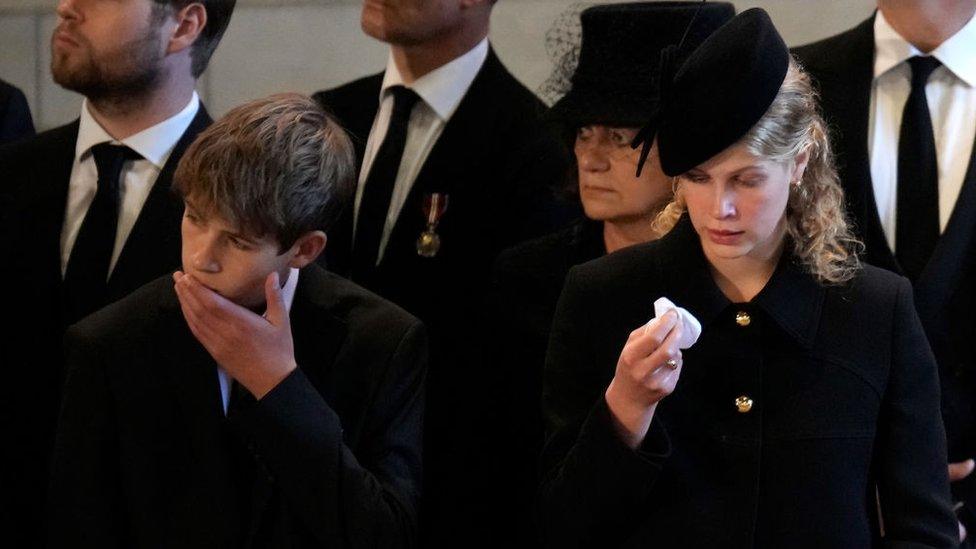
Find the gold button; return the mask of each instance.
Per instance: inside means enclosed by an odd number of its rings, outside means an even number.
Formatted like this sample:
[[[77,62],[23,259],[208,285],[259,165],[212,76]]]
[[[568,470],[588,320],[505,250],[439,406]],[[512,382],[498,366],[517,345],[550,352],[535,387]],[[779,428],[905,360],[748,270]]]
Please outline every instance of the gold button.
[[[747,396],[743,395],[736,398],[735,403],[738,413],[747,413],[751,411],[753,404],[753,400]]]
[[[736,314],[735,320],[738,325],[742,327],[748,326],[751,322],[751,318],[749,314],[741,311]]]

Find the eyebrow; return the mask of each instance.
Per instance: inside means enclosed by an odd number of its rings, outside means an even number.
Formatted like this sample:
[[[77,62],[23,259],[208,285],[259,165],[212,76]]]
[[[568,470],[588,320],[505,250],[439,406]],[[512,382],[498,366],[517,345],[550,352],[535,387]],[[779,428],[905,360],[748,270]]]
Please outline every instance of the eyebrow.
[[[249,244],[257,245],[260,242],[239,232],[223,230],[224,235],[225,234],[243,241]]]
[[[236,230],[222,230],[221,232],[226,235],[236,238],[251,244],[257,245],[258,241]],[[186,209],[192,211],[190,212],[206,220],[206,215],[199,213],[202,211],[194,205],[189,199],[184,198],[184,204]]]

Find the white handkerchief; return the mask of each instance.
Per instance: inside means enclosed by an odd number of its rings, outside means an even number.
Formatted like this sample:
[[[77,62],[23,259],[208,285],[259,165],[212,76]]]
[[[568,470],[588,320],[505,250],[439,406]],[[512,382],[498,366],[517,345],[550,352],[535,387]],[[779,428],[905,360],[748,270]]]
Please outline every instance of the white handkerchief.
[[[688,349],[697,342],[702,330],[700,322],[689,312],[685,309],[677,306],[664,296],[654,302],[655,315],[655,319],[661,317],[669,311],[673,309],[679,314],[680,321],[682,324],[682,336],[678,343],[679,349]]]

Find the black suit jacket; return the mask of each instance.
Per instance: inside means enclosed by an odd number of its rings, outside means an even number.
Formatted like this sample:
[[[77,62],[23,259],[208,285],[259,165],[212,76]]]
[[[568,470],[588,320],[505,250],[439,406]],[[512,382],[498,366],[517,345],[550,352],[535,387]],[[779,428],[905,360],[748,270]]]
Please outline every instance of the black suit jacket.
[[[302,270],[290,314],[298,368],[256,404],[228,418],[222,412],[216,364],[187,329],[169,276],[164,276],[72,327],[67,334],[68,373],[53,463],[49,534],[52,547],[144,548],[148,547],[407,548],[415,544],[421,461],[422,390],[427,345],[422,324],[401,309],[314,265]],[[243,456],[250,474],[242,474],[235,461]]]
[[[0,79],[0,143],[16,140],[34,135],[34,127],[33,122],[27,101],[23,93],[17,88],[5,82]]]
[[[0,399],[0,423],[19,451],[2,457],[0,520],[16,536],[23,535],[27,547],[37,542],[47,465],[57,414],[63,362],[62,340],[64,331],[60,240],[78,130],[78,121],[0,148],[0,256],[6,261],[0,280],[5,287],[18,289],[9,294],[9,309],[17,312],[18,322],[0,335],[0,360],[11,373],[16,391],[5,391]],[[125,244],[108,281],[109,302],[117,300],[155,278],[180,266],[182,201],[171,191],[173,173],[186,148],[211,121],[203,105],[173,150],[158,177]]]
[[[480,502],[468,483],[480,481],[484,465],[493,453],[482,445],[472,415],[480,413],[480,383],[483,306],[493,262],[501,250],[529,238],[551,232],[563,217],[563,209],[554,198],[553,188],[563,177],[567,160],[562,146],[541,124],[542,103],[507,71],[492,50],[487,59],[426,159],[394,227],[381,262],[370,277],[356,281],[418,316],[430,330],[431,348],[425,456],[429,474],[425,487],[425,504],[438,509],[425,514],[439,529],[450,530],[448,541],[473,530],[464,523],[483,521],[482,514],[472,509]],[[316,100],[335,114],[353,136],[360,165],[378,107],[383,74],[377,74],[315,95]],[[437,229],[443,244],[435,258],[419,257],[415,242],[425,228],[424,199],[431,192],[446,193],[450,201]],[[349,273],[353,223],[353,203],[331,232],[325,258],[329,270],[344,275]]]
[[[750,303],[730,303],[715,284],[695,230],[686,216],[670,234],[655,242],[631,247],[570,269],[555,315],[546,363],[544,405],[549,433],[543,460],[542,506],[548,547],[758,547],[767,548],[956,547],[958,533],[949,501],[944,430],[938,415],[939,390],[935,364],[914,309],[910,284],[903,278],[868,265],[853,281],[841,286],[821,286],[787,251],[765,288]],[[659,402],[648,434],[638,450],[632,450],[618,437],[604,395],[629,334],[653,317],[653,302],[664,295],[699,318],[704,331],[696,344],[683,352],[683,365],[675,391]],[[878,539],[876,486],[887,537]],[[740,395],[754,399],[751,409],[742,414],[734,403]],[[744,327],[736,319],[743,312],[751,321]]]
[[[974,149],[961,191],[950,219],[929,262],[914,287],[916,307],[940,368],[943,400],[942,412],[949,441],[949,458],[954,461],[976,457],[976,305],[976,149]],[[813,79],[821,95],[822,109],[829,125],[841,180],[847,199],[850,214],[866,247],[866,262],[900,273],[901,269],[884,236],[873,193],[868,150],[868,129],[871,88],[873,77],[874,41],[872,17],[851,30],[819,42],[798,48],[794,52]],[[967,499],[967,522],[976,528],[976,477],[969,482],[955,487],[957,496]]]

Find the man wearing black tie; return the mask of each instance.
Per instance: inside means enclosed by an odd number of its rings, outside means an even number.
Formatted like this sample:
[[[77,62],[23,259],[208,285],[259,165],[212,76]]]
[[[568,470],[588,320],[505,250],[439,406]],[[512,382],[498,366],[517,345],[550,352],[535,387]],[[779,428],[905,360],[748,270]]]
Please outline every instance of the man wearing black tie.
[[[368,35],[391,45],[386,71],[315,95],[317,100],[338,117],[353,136],[361,168],[355,200],[331,234],[325,254],[326,266],[407,309],[428,325],[431,343],[425,422],[425,469],[424,498],[427,546],[454,546],[477,537],[479,490],[476,483],[485,478],[482,467],[493,451],[478,439],[477,414],[486,386],[478,350],[481,339],[482,304],[493,261],[501,250],[527,238],[551,231],[559,215],[550,190],[566,169],[564,155],[539,120],[543,104],[505,69],[487,40],[493,0],[406,0],[398,2],[364,1],[361,26]]]
[[[976,527],[976,475],[971,475],[976,448],[976,240],[976,24],[976,0],[916,1],[879,0],[876,15],[841,35],[795,49],[795,53],[813,77],[822,97],[822,107],[833,132],[832,138],[850,211],[865,244],[867,262],[901,273],[913,281],[917,309],[940,367],[944,419],[949,443],[950,473],[959,502],[960,534]]]
[[[211,121],[193,88],[228,25],[235,0],[138,0],[122,3],[93,0],[61,0],[57,7],[58,23],[51,40],[52,76],[59,85],[85,96],[79,120],[0,149],[0,255],[6,263],[0,281],[8,289],[7,306],[18,320],[0,336],[0,361],[8,374],[8,388],[0,399],[0,424],[9,448],[0,462],[0,522],[19,548],[36,546],[43,538],[43,495],[46,491],[47,466],[57,414],[62,371],[62,339],[65,327],[179,265],[182,204],[170,191],[172,173],[188,143]]]

